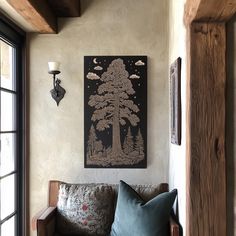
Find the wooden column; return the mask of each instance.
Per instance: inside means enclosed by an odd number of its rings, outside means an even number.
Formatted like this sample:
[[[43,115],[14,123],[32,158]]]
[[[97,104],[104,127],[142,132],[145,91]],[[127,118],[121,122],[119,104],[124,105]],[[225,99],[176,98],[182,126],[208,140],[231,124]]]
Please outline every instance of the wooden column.
[[[226,191],[225,158],[225,94],[226,72],[226,48],[225,23],[201,23],[193,22],[189,25],[188,31],[189,42],[188,49],[188,76],[187,80],[188,84],[187,95],[187,229],[186,236],[226,236]]]

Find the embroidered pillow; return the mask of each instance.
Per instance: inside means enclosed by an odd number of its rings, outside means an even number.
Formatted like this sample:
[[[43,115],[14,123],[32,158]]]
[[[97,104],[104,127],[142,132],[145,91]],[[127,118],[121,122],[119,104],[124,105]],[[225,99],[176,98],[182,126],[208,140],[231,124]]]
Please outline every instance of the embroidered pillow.
[[[57,229],[58,233],[65,235],[92,235],[105,236],[109,234],[111,226],[113,220],[114,210],[114,192],[111,186],[106,185],[102,184],[60,184],[59,195],[57,207],[58,208],[57,225]]]
[[[124,182],[120,181],[117,203],[115,214],[115,217],[110,235],[111,236],[168,236],[168,223],[172,206],[176,198],[177,190],[170,192],[161,193],[149,201],[145,202],[134,189]]]

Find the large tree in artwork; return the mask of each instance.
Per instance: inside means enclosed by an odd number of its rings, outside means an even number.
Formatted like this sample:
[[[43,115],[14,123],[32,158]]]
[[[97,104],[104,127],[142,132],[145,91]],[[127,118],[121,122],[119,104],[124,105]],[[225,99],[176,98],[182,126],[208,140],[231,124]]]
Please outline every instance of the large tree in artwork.
[[[122,153],[121,141],[120,136],[120,125],[125,125],[128,120],[132,126],[136,126],[139,121],[139,119],[136,114],[139,110],[138,106],[130,99],[130,95],[133,95],[135,92],[133,88],[132,84],[129,78],[129,74],[126,69],[122,59],[119,58],[112,61],[110,65],[108,66],[107,71],[102,74],[100,79],[103,83],[98,87],[97,91],[97,95],[91,95],[89,98],[89,105],[95,108],[94,112],[92,116],[92,121],[97,121],[96,130],[102,131],[108,128],[112,127],[112,157],[119,157]]]

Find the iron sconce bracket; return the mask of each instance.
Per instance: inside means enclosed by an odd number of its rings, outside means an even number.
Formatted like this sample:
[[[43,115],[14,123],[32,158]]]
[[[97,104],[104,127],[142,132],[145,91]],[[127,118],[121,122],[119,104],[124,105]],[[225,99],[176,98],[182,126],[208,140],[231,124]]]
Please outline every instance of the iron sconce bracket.
[[[61,80],[57,78],[56,79],[56,75],[60,73],[60,71],[50,71],[47,73],[52,74],[53,74],[53,89],[51,90],[50,91],[52,98],[56,101],[57,105],[58,106],[60,102],[63,98],[66,92],[66,90],[62,87],[60,86]]]

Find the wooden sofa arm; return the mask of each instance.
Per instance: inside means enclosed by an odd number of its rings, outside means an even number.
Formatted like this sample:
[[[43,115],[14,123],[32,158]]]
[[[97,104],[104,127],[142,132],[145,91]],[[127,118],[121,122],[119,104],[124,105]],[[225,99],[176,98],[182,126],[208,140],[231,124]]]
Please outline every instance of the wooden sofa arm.
[[[56,211],[56,207],[49,207],[44,210],[40,212],[33,218],[32,222],[32,226],[33,230],[37,230],[37,236],[53,236],[55,232],[55,221]]]
[[[177,222],[175,221],[173,217],[170,217],[170,235],[173,236],[179,236],[179,226]]]

